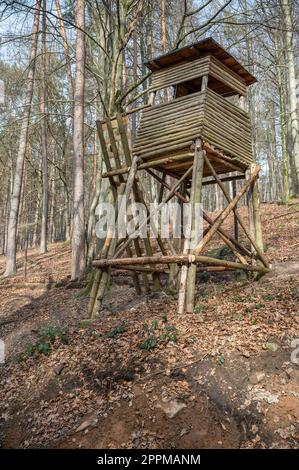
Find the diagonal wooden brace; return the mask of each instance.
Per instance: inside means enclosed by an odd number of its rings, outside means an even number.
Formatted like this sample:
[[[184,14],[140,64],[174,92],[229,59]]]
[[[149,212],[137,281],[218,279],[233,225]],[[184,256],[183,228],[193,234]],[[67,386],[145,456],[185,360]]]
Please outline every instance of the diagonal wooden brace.
[[[247,237],[250,241],[251,243],[254,247],[260,259],[263,263],[265,267],[269,267],[266,259],[262,252],[257,245],[254,239],[249,232],[238,212],[236,206],[234,206],[233,211],[239,223]],[[205,161],[207,165],[211,171],[218,184],[222,190],[228,202],[229,203],[233,202],[229,194],[224,185],[219,178],[208,158],[205,155]],[[259,167],[256,167],[257,172],[259,172]]]
[[[251,183],[257,178],[259,172],[259,168],[256,168],[252,174],[250,178],[244,185],[236,196],[228,205],[218,217],[211,227],[209,231],[203,238],[197,246],[193,251],[194,254],[197,255],[202,252],[203,249],[211,239],[218,230],[218,229],[231,212],[236,206],[238,202],[241,198],[246,192]]]

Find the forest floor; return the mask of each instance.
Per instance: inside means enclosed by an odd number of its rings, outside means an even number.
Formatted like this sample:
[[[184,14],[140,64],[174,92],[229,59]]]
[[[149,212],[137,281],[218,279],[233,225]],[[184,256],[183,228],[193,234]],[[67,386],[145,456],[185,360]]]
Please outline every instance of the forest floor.
[[[0,405],[0,446],[4,448],[274,448],[299,448],[299,366],[291,361],[292,341],[299,336],[299,205],[262,204],[262,219],[267,257],[276,269],[256,283],[237,273],[200,274],[198,282],[196,307],[193,314],[176,316],[176,298],[165,293],[136,298],[131,278],[123,274],[114,276],[101,318],[89,325],[84,322],[88,300],[84,294],[84,285],[70,283],[70,250],[67,244],[53,244],[46,255],[40,256],[37,249],[29,251],[27,275],[24,279],[24,253],[18,254],[18,275],[10,279],[0,279],[0,337],[6,344],[6,362],[0,365],[1,400]],[[0,256],[0,275],[4,268],[4,258]],[[230,220],[225,229],[232,229]]]

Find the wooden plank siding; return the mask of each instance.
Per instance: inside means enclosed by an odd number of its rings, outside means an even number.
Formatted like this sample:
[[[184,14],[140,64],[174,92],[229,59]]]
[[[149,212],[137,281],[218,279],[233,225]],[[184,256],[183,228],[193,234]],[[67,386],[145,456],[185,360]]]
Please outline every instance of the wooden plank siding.
[[[213,56],[210,56],[209,75],[215,78],[221,82],[225,84],[244,97],[246,94],[246,87],[245,80],[234,72]]]
[[[145,160],[156,155],[159,155],[169,151],[187,147],[191,145],[194,139],[201,134],[201,130],[204,114],[204,94],[199,92],[182,98],[176,99],[168,103],[161,106],[154,106],[145,110],[143,113],[133,149],[133,153],[140,156]]]
[[[160,167],[174,175],[179,175],[192,164],[192,155],[189,148],[199,136],[205,143],[210,144],[224,154],[222,163],[218,159],[215,163],[215,170],[220,173],[231,171],[234,164],[242,170],[246,169],[253,160],[252,154],[250,121],[248,113],[235,106],[224,98],[211,90],[207,89],[205,91],[188,95],[160,105],[153,106],[144,110],[138,130],[135,143],[132,150],[133,154],[141,157],[144,162],[154,161],[160,158],[182,154],[186,154],[186,161],[170,162]],[[212,150],[207,152],[212,161],[215,157]],[[204,171],[205,177],[210,174],[206,167]]]
[[[205,111],[201,137],[205,140],[224,152],[238,162],[247,167],[253,160],[251,137],[251,127],[249,114],[243,110],[235,106],[224,98],[217,94],[211,90],[207,89],[205,99]]]
[[[208,56],[193,61],[191,62],[187,62],[164,69],[158,71],[153,73],[152,78],[151,91],[156,91],[163,88],[199,78],[209,73],[210,57]]]
[[[154,91],[198,79],[205,75],[209,75],[227,86],[236,93],[242,95],[246,95],[246,87],[245,80],[226,66],[213,56],[206,56],[199,59],[177,65],[154,72],[152,76],[152,83],[150,91]]]

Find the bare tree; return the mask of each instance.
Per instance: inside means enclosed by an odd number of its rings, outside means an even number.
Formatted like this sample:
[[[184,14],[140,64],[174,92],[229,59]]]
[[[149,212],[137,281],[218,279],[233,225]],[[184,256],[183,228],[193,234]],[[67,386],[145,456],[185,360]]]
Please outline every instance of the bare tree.
[[[69,99],[73,101],[73,88],[72,84],[71,63],[69,53],[69,49],[66,31],[65,28],[64,22],[61,9],[60,2],[59,0],[55,0],[55,5],[57,12],[57,16],[59,17],[60,33],[63,42],[64,56],[65,54],[66,64],[66,71],[68,86],[68,91]]]
[[[43,254],[47,252],[48,215],[48,161],[47,138],[47,127],[46,102],[47,98],[46,94],[46,11],[47,9],[46,0],[43,0],[42,25],[42,42],[41,63],[40,86],[40,100],[41,122],[41,139],[42,161],[43,185],[42,212],[41,230],[40,249],[40,253]]]
[[[84,9],[85,5],[84,0],[77,0],[76,5],[76,24],[77,28],[76,39],[76,68],[74,98],[74,117],[73,140],[73,213],[72,236],[72,251],[71,276],[73,280],[82,277],[85,270],[85,233],[84,210],[84,98],[85,76],[85,39],[84,35],[85,15]]]
[[[36,8],[34,20],[32,37],[33,36],[29,59],[29,65],[27,75],[27,80],[25,94],[25,101],[20,133],[18,153],[17,155],[13,187],[8,226],[7,253],[6,254],[6,267],[4,276],[10,276],[15,274],[16,270],[16,245],[17,227],[23,176],[24,162],[26,151],[30,114],[32,102],[36,63],[36,58],[38,38],[40,7],[40,0],[38,0],[36,4]]]
[[[290,3],[289,0],[282,0],[282,9],[284,14],[285,32],[286,60],[287,69],[288,73],[289,103],[290,135],[290,150],[292,155],[296,173],[296,187],[295,189],[298,194],[299,190],[299,123],[297,111],[296,83],[295,66],[293,47],[293,41],[291,13]]]

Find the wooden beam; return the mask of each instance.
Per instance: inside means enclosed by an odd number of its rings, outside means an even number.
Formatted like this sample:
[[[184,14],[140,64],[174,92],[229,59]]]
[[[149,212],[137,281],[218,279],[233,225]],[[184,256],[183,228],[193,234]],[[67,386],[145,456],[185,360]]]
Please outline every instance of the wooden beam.
[[[167,183],[166,183],[164,179],[161,178],[152,171],[150,169],[146,169],[147,172],[158,181],[159,181],[162,186],[170,190],[171,190],[171,186]],[[175,191],[174,195],[183,202],[185,203],[188,202],[188,198],[187,200],[179,191]],[[163,177],[165,174],[164,172]]]
[[[258,256],[263,263],[265,267],[269,267],[267,261],[262,251],[258,246],[254,238],[250,233],[244,223],[238,212],[235,204],[232,209],[239,223],[247,237],[256,250]],[[231,198],[225,187],[218,177],[216,173],[208,159],[206,158],[205,160],[218,184],[222,190],[230,206],[232,202]],[[255,180],[258,176],[259,170],[259,166],[255,165],[252,169],[251,173],[248,176],[247,182],[245,186],[249,187],[249,188],[253,186]],[[255,177],[251,179],[252,175],[256,175]],[[250,184],[247,183],[251,180]]]
[[[123,266],[130,265],[128,266],[154,264],[168,264],[175,263],[183,265],[187,265],[199,263],[205,265],[218,266],[222,266],[234,269],[239,269],[249,271],[269,272],[271,270],[262,266],[254,265],[244,265],[240,263],[199,255],[176,255],[144,257],[128,258],[119,258],[95,260],[92,262],[93,266],[102,269],[106,269],[110,267]]]
[[[246,192],[251,183],[257,178],[259,172],[259,168],[256,168],[252,173],[250,178],[241,189],[234,199],[232,200],[219,216],[211,227],[209,231],[203,238],[194,250],[193,252],[196,256],[201,252],[206,245],[211,239],[221,225],[235,207],[238,202],[241,198]]]
[[[155,210],[150,213],[148,217],[143,220],[138,228],[128,237],[124,243],[118,250],[115,255],[116,258],[122,254],[126,247],[131,241],[139,232],[142,227],[149,222],[154,212],[158,211],[173,197],[175,192],[180,185],[189,175],[192,171],[193,167],[193,164],[184,174],[180,179],[180,180],[176,182],[172,189],[163,201],[159,204]]]
[[[217,231],[218,232],[227,238],[239,251],[241,253],[250,257],[251,256],[251,252],[247,248],[243,246],[221,227],[219,227]],[[213,225],[215,221],[216,223],[217,217],[215,220],[211,219],[205,211],[203,211],[203,218],[211,225]]]
[[[245,174],[240,174],[242,175],[238,175],[227,177],[225,177],[219,178],[221,182],[225,183],[226,182],[233,182],[238,180],[242,180],[245,179]],[[203,186],[206,186],[212,184],[216,184],[217,182],[218,181],[214,178],[215,179],[204,181],[202,182]]]
[[[185,160],[189,158],[193,158],[194,154],[190,152],[179,155],[173,156],[169,156],[147,162],[141,163],[138,166],[138,170],[141,170],[149,168],[153,168],[161,166],[163,164],[172,163],[172,162]],[[103,178],[115,176],[128,173],[130,168],[128,166],[124,166],[119,169],[114,169],[110,171],[104,172],[102,176]]]

